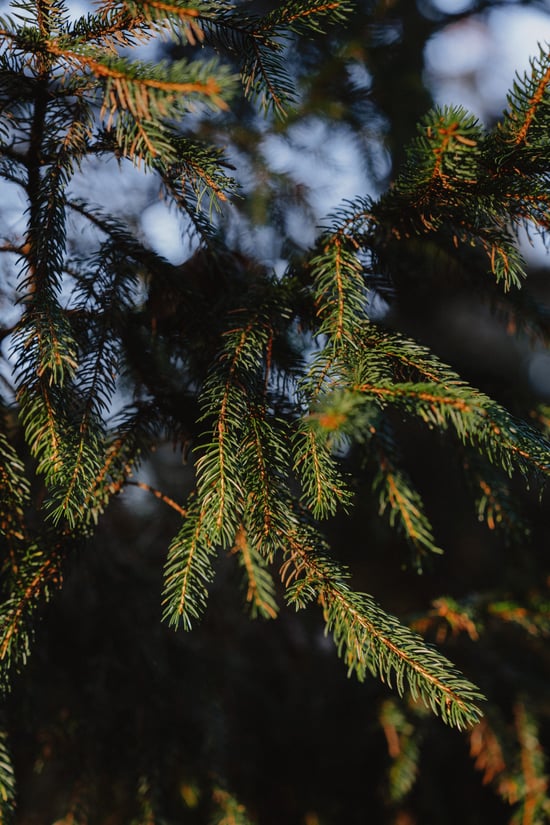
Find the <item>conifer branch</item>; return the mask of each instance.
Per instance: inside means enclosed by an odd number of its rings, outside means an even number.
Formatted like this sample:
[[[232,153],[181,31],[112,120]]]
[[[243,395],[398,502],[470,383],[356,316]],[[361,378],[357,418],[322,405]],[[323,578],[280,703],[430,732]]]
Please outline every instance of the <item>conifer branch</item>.
[[[509,121],[514,121],[514,142],[516,146],[525,142],[529,131],[534,119],[537,115],[543,101],[547,106],[548,87],[550,83],[550,62],[547,54],[543,55],[541,51],[541,56],[537,64],[532,61],[534,71],[529,79],[525,75],[524,88],[529,91],[529,96],[526,101],[522,94],[521,99],[521,109],[512,104]],[[519,95],[514,88],[515,97],[519,99]],[[521,111],[522,117],[518,117]],[[509,102],[514,99],[510,97]]]
[[[237,59],[241,67],[241,78],[246,96],[253,100],[259,98],[261,106],[267,111],[271,108],[279,118],[285,116],[289,105],[294,99],[295,93],[283,61],[284,50],[283,45],[289,31],[321,31],[323,21],[333,23],[343,19],[351,10],[351,5],[343,0],[332,3],[308,2],[303,3],[289,2],[269,13],[263,18],[244,16],[237,10],[226,10],[217,15],[205,15],[202,19],[206,40],[221,46]]]
[[[485,521],[489,530],[498,530],[507,544],[528,536],[530,531],[525,518],[521,511],[515,496],[506,479],[497,467],[487,467],[485,462],[481,462],[478,454],[469,453],[463,462],[475,496],[475,503],[479,521]]]
[[[263,558],[271,561],[275,552],[279,549],[277,535],[288,516],[288,494],[285,474],[289,465],[289,455],[285,443],[286,429],[282,423],[268,416],[264,406],[258,406],[250,410],[247,429],[243,434],[242,450],[244,499],[244,516],[248,539],[251,544]]]
[[[189,507],[181,529],[170,544],[165,570],[165,582],[163,603],[164,609],[163,618],[171,626],[190,630],[194,622],[200,618],[206,606],[208,593],[207,586],[214,577],[213,560],[216,549],[209,536],[210,528],[208,521],[209,514],[204,506],[199,508],[198,502],[193,502]]]
[[[301,422],[293,437],[292,445],[294,460],[294,470],[297,474],[302,486],[302,501],[316,519],[325,518],[336,513],[339,506],[347,507],[351,500],[351,494],[338,464],[333,455],[335,444],[331,429],[338,430],[338,423],[333,427],[328,427],[326,419],[311,416]]]
[[[422,559],[426,552],[440,554],[444,551],[436,544],[431,523],[425,513],[423,500],[406,472],[399,467],[399,460],[393,440],[388,432],[388,427],[383,422],[376,428],[373,424],[370,429],[370,439],[378,468],[378,472],[373,482],[373,491],[379,494],[379,514],[388,513],[390,525],[399,527],[414,550],[418,569],[422,570]]]
[[[184,37],[189,44],[193,46],[203,41],[204,37],[200,18],[202,13],[206,12],[207,6],[200,2],[186,3],[160,0],[138,0],[138,2],[125,2],[124,6],[129,22],[138,19],[162,34],[168,30],[179,38]],[[112,2],[112,0],[107,0],[100,8],[100,14],[108,13],[110,9],[116,9],[118,4]]]
[[[9,545],[15,538],[15,542],[24,542],[27,537],[27,529],[25,519],[25,509],[30,505],[30,484],[25,472],[23,463],[4,433],[0,433],[0,533],[5,537]]]
[[[485,784],[493,781],[506,770],[506,762],[505,764],[502,748],[495,733],[490,726],[489,721],[485,718],[475,725],[469,733],[470,747],[470,754],[474,761],[474,765],[476,769],[483,772],[484,776],[483,780]]]
[[[172,509],[176,511],[180,516],[184,517],[187,515],[187,511],[169,496],[161,491],[142,481],[126,480],[125,482],[125,486],[133,486],[150,493],[156,498],[166,504]]]
[[[17,669],[26,663],[30,650],[30,643],[33,632],[32,618],[39,605],[50,598],[52,590],[60,587],[62,580],[59,554],[55,549],[47,554],[36,545],[31,544],[20,557],[18,566],[9,581],[8,594],[1,605],[0,620],[0,681],[5,687],[9,685],[9,677],[13,668]]]
[[[303,606],[313,598],[317,599],[323,610],[327,631],[332,632],[339,653],[348,667],[348,673],[355,672],[362,681],[368,671],[397,689],[401,696],[407,686],[414,699],[420,699],[448,724],[462,729],[476,722],[482,714],[475,702],[483,697],[476,687],[464,679],[449,661],[394,617],[382,611],[370,595],[351,592],[342,574],[335,564],[321,556],[296,536],[288,535],[288,557],[281,570],[281,577],[287,589],[287,600],[298,608]]]
[[[124,409],[109,434],[109,440],[102,457],[102,462],[95,475],[86,488],[82,509],[86,516],[86,524],[95,524],[113,496],[121,491],[141,457],[150,447],[158,433],[158,423],[152,409],[145,405]]]
[[[16,806],[16,793],[17,789],[13,765],[9,748],[8,737],[6,731],[0,731],[0,817],[2,822],[9,822],[14,814]]]
[[[537,722],[527,710],[523,702],[518,702],[514,710],[515,722],[520,748],[521,782],[518,788],[521,802],[520,807],[523,823],[534,823],[541,817],[546,818],[550,812],[550,801],[547,794],[548,780],[545,770],[544,752],[539,739]]]
[[[390,797],[393,802],[401,801],[409,794],[416,782],[419,772],[420,749],[421,733],[411,722],[400,706],[393,700],[384,700],[380,713],[379,719],[387,742],[389,755],[392,759],[392,763],[388,773],[388,781]]]
[[[378,399],[382,405],[389,402],[417,415],[429,425],[444,429],[450,424],[465,443],[471,442],[484,452],[491,461],[500,464],[510,475],[514,467],[525,473],[530,469],[535,470],[543,477],[550,473],[547,442],[539,433],[522,422],[516,420],[500,406],[478,391],[465,385],[447,385],[424,383],[404,383],[380,381],[376,383],[361,383],[354,386],[352,392],[359,393],[366,398]],[[343,393],[341,399],[344,409],[353,407],[353,395],[347,396]],[[355,399],[360,409],[361,405],[360,396]]]
[[[241,526],[237,532],[233,552],[237,554],[241,565],[245,569],[247,590],[246,595],[246,600],[251,606],[251,613],[253,617],[258,614],[265,618],[276,618],[278,611],[273,580],[266,566],[266,562],[254,546],[250,544],[245,529]]]

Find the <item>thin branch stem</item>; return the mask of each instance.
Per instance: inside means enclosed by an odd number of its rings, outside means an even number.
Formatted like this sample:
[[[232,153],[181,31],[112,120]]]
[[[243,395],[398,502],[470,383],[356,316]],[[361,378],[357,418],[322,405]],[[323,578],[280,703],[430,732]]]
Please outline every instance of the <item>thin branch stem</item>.
[[[133,486],[148,492],[155,496],[158,499],[162,501],[177,512],[183,517],[187,516],[187,510],[182,507],[170,497],[161,491],[144,482],[129,480],[125,482],[126,485]]]

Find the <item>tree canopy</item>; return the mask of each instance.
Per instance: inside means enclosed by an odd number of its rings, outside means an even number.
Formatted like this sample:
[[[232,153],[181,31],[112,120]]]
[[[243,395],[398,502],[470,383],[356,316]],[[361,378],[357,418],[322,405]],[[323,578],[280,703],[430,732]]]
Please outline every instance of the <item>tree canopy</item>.
[[[544,489],[550,470],[549,407],[543,391],[512,378],[512,367],[486,363],[483,330],[530,353],[546,351],[549,329],[543,275],[529,271],[519,240],[524,231],[545,235],[549,224],[550,53],[543,48],[512,88],[503,117],[487,126],[459,106],[430,107],[416,31],[426,38],[449,17],[408,4],[354,6],[346,0],[248,4],[224,2],[102,2],[78,18],[63,0],[16,0],[0,21],[0,176],[22,202],[24,215],[1,247],[3,326],[0,456],[3,598],[0,614],[0,670],[4,695],[0,795],[2,818],[26,822],[364,823],[366,810],[385,823],[479,821],[546,822],[550,809],[543,753],[548,716],[548,571],[545,556]],[[309,245],[296,240],[309,218],[308,194],[266,162],[261,143],[315,117],[370,134],[364,160],[381,194],[358,193],[325,219]],[[137,175],[148,203],[160,196],[179,222],[189,254],[176,264],[148,241],[139,225],[140,197],[114,195]],[[450,807],[421,777],[443,773],[437,759],[452,738],[474,756],[449,779],[476,788],[475,810]],[[301,779],[291,753],[303,722],[310,763]],[[451,316],[464,324],[472,358],[440,324]],[[371,771],[369,790],[345,788],[344,779]],[[384,140],[393,157],[392,171],[375,159]],[[242,620],[232,593],[236,588],[255,624]],[[98,199],[88,194],[106,169],[109,179]],[[357,66],[372,82],[357,83]]]

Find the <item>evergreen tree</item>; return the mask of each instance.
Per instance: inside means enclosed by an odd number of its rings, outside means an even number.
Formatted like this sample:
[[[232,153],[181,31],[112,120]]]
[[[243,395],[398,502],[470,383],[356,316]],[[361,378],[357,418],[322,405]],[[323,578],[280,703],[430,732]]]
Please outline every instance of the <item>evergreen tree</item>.
[[[437,279],[446,281],[442,300],[467,293],[517,333],[547,343],[548,315],[541,303],[520,291],[527,273],[516,239],[524,227],[544,233],[549,225],[548,150],[550,58],[544,49],[512,89],[503,118],[489,130],[460,107],[434,108],[422,117],[393,183],[378,199],[360,195],[327,219],[311,250],[289,250],[282,275],[239,247],[234,234],[249,205],[239,204],[241,171],[221,144],[238,140],[237,115],[246,111],[258,131],[305,110],[312,100],[294,89],[292,48],[306,38],[321,41],[353,18],[348,1],[295,0],[257,11],[225,0],[106,2],[75,20],[63,0],[17,0],[1,21],[0,174],[25,197],[25,228],[3,242],[4,298],[12,319],[4,327],[1,457],[2,606],[0,616],[0,663],[5,700],[0,765],[0,804],[4,820],[18,807],[19,822],[242,822],[271,820],[250,785],[246,764],[238,771],[225,751],[229,724],[220,722],[211,662],[167,639],[166,627],[192,639],[208,607],[225,615],[232,564],[239,571],[251,616],[284,621],[298,653],[297,626],[288,609],[303,611],[305,632],[319,645],[308,606],[316,606],[348,674],[359,678],[358,697],[376,696],[378,736],[384,735],[392,762],[384,811],[388,821],[405,822],[426,740],[445,725],[467,732],[476,766],[521,823],[545,822],[550,812],[540,730],[546,723],[548,597],[541,559],[516,582],[440,598],[414,616],[396,616],[362,587],[335,535],[339,526],[377,510],[371,536],[387,522],[406,542],[413,571],[436,570],[442,550],[410,451],[410,438],[422,444],[419,461],[436,450],[469,478],[478,519],[521,547],[528,532],[522,499],[537,524],[537,505],[522,488],[542,490],[550,470],[549,411],[542,398],[526,405],[480,388],[407,329],[430,312]],[[187,226],[193,252],[182,266],[171,264],[136,232],[131,203],[123,216],[85,195],[90,174],[109,162],[143,171]],[[98,665],[78,676],[68,707],[55,706],[51,686],[38,701],[44,654],[72,669],[57,605],[65,578],[76,594],[84,655],[94,651],[87,609],[111,643],[109,679]],[[134,487],[153,496],[177,520],[163,560],[163,584],[157,580],[157,555],[142,552],[139,514],[116,516],[117,496]],[[96,557],[103,542],[115,550],[117,529],[135,537],[136,556],[125,563],[144,609],[125,620],[125,567],[114,573],[115,597],[104,585]],[[159,489],[138,474],[160,447],[170,443],[184,451],[176,491]],[[342,814],[311,792],[307,808],[294,807],[296,822],[339,822]],[[261,704],[246,676],[233,676],[242,693],[231,700],[262,724]],[[135,49],[167,38],[171,57],[153,62],[135,58]],[[123,622],[126,639],[153,632],[146,649],[117,650],[116,622]],[[199,710],[182,706],[174,679],[205,695]],[[243,632],[229,609],[225,634],[221,618],[208,631],[223,640]],[[115,660],[132,654],[140,685],[126,684]],[[199,715],[208,734],[192,733],[180,752],[169,732],[199,725]],[[130,722],[126,710],[147,695],[155,711]],[[86,702],[111,710],[95,730],[87,722]],[[513,667],[505,648],[510,626],[521,639]],[[375,295],[390,295],[391,312],[377,321]],[[224,667],[248,673],[231,644]],[[396,692],[370,693],[373,676]],[[165,625],[155,631],[157,598]],[[45,806],[38,821],[33,795]],[[449,810],[432,821],[454,821]],[[312,676],[311,696],[323,689]],[[45,775],[43,788],[29,775]]]

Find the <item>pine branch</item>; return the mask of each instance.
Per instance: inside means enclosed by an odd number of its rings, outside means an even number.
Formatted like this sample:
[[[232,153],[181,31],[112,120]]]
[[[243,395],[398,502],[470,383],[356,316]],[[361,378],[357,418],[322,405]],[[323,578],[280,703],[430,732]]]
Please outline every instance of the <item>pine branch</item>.
[[[481,463],[479,455],[470,453],[464,463],[468,478],[474,491],[478,519],[485,522],[490,530],[498,530],[506,544],[512,543],[529,535],[530,530],[526,520],[521,511],[517,497],[505,478],[499,473],[497,468],[487,466],[485,462]]]
[[[194,501],[188,508],[182,527],[171,543],[165,568],[165,578],[163,598],[163,620],[173,627],[182,627],[189,630],[195,621],[199,620],[206,607],[208,594],[207,587],[214,577],[213,558],[216,554],[216,547],[211,543],[209,514],[204,504],[201,508],[198,501]]]
[[[213,4],[197,2],[154,2],[126,2],[122,4],[115,0],[106,0],[99,4],[96,14],[79,17],[68,29],[67,33],[71,40],[83,43],[96,41],[105,49],[115,52],[122,47],[131,47],[138,43],[143,43],[158,35],[162,36],[169,35],[179,40],[185,39],[191,46],[202,40],[202,31],[198,17],[201,11],[209,8]]]
[[[332,24],[344,19],[351,9],[350,4],[344,0],[335,0],[329,3],[308,2],[302,3],[290,2],[260,18],[245,14],[237,9],[222,7],[214,14],[204,14],[202,21],[206,42],[222,48],[237,60],[241,68],[241,78],[246,96],[252,100],[258,100],[265,112],[272,110],[278,117],[284,117],[295,98],[294,87],[286,69],[284,57],[285,53],[284,44],[290,30],[296,32],[321,31],[324,23]]]
[[[487,170],[493,160],[491,155],[492,137],[485,136],[474,117],[461,108],[433,109],[419,125],[419,137],[409,146],[408,160],[393,189],[383,196],[372,212],[381,226],[393,226],[392,234],[399,239],[421,236],[434,236],[452,253],[454,249],[477,249],[485,259],[485,264],[507,291],[513,286],[519,287],[525,275],[523,260],[510,227],[509,203],[503,203],[501,194],[495,201],[495,177]]]
[[[547,118],[550,99],[548,91],[550,84],[550,56],[547,49],[540,48],[539,57],[531,60],[531,71],[524,74],[523,78],[517,78],[508,97],[508,107],[503,120],[498,126],[497,137],[505,145],[501,148],[509,155],[512,148],[525,148],[532,151],[540,148],[541,140],[546,141],[543,124]]]
[[[491,727],[487,719],[484,718],[476,725],[472,729],[469,734],[470,744],[470,754],[474,760],[474,765],[476,769],[483,772],[483,780],[484,784],[491,782],[506,770],[506,766],[502,749],[497,737]]]
[[[415,561],[418,569],[422,570],[422,560],[426,552],[440,554],[444,551],[436,544],[432,526],[425,512],[422,498],[406,472],[400,467],[401,461],[388,424],[382,419],[376,424],[370,427],[369,447],[375,458],[378,468],[378,472],[373,482],[373,491],[379,495],[379,514],[388,513],[390,525],[399,529],[403,534],[415,553]]]
[[[10,676],[24,665],[28,658],[34,630],[35,615],[38,608],[52,597],[52,592],[61,586],[61,559],[57,547],[48,547],[48,553],[41,546],[46,544],[43,536],[41,541],[29,544],[19,556],[17,560],[17,566],[13,568],[4,585],[7,596],[0,605],[0,682],[6,689],[10,684]]]
[[[158,411],[154,405],[142,404],[126,408],[121,411],[108,435],[105,451],[102,455],[102,461],[93,480],[87,487],[82,509],[86,516],[85,524],[95,524],[113,496],[119,493],[142,457],[157,440],[160,427],[158,417]]]
[[[350,504],[352,495],[349,489],[333,453],[337,446],[326,417],[310,416],[299,423],[293,436],[292,447],[295,471],[301,484],[303,503],[316,519],[325,518],[335,514],[339,507],[345,507]]]
[[[383,702],[379,716],[380,725],[383,729],[392,763],[388,773],[389,796],[392,802],[399,802],[406,798],[416,783],[419,772],[419,768],[421,733],[409,720],[398,703],[391,699]]]
[[[245,569],[246,601],[251,605],[251,615],[254,619],[258,615],[268,619],[277,618],[278,606],[276,600],[274,583],[262,555],[248,540],[246,530],[242,527],[236,532],[235,545],[232,552],[238,555],[239,564]]]
[[[475,686],[465,680],[449,661],[393,616],[384,612],[369,595],[350,591],[346,582],[346,577],[337,566],[312,548],[310,536],[287,536],[288,557],[281,571],[282,578],[287,590],[287,601],[298,609],[316,597],[323,610],[327,631],[332,632],[339,654],[347,665],[349,675],[354,671],[361,682],[369,672],[396,689],[401,696],[408,687],[414,700],[419,699],[446,723],[461,729],[475,723],[482,713],[475,703],[483,697]]]
[[[515,467],[525,475],[534,470],[542,479],[550,473],[547,442],[537,431],[513,417],[503,408],[478,391],[466,385],[445,385],[426,383],[400,383],[381,382],[357,384],[354,388],[354,393],[361,393],[355,399],[358,409],[362,406],[361,396],[367,403],[374,398],[382,407],[389,403],[418,416],[430,426],[445,429],[450,424],[462,441],[472,443],[492,461],[511,475]],[[343,392],[342,402],[345,407],[350,407],[350,401]]]
[[[334,25],[338,23],[344,22],[353,9],[353,5],[345,0],[330,0],[326,2],[320,2],[316,0],[292,0],[271,11],[261,22],[261,29],[289,31],[300,33],[307,33],[311,31],[318,33],[324,33],[324,24]]]
[[[15,811],[16,803],[16,782],[10,753],[8,745],[8,737],[6,731],[0,731],[0,822],[9,824]]]
[[[0,532],[6,540],[10,549],[10,556],[13,551],[13,545],[27,540],[27,531],[25,519],[25,509],[30,505],[30,483],[26,476],[23,463],[4,433],[0,433]]]

